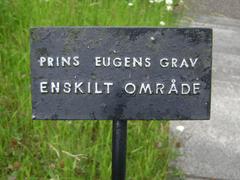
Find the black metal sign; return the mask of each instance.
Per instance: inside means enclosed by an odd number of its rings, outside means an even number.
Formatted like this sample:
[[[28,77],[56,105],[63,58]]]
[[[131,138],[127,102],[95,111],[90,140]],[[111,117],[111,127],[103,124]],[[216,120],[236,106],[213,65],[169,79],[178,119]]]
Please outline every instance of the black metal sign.
[[[153,119],[182,119],[186,120],[197,119],[210,119],[211,78],[212,46],[212,30],[201,28],[140,28],[122,27],[118,28],[110,27],[60,27],[58,28],[31,28],[31,64],[32,86],[32,107],[33,119],[105,119],[109,120],[116,119],[134,120]]]

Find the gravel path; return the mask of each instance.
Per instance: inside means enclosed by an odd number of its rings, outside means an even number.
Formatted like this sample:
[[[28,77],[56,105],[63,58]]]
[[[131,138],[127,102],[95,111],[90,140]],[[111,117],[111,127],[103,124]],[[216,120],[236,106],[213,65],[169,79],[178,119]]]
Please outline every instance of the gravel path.
[[[177,164],[187,175],[188,179],[225,179],[229,180],[240,179],[240,20],[234,19],[232,17],[240,19],[240,1],[207,0],[195,1],[194,2],[199,4],[194,9],[190,9],[196,12],[190,12],[187,14],[194,14],[195,19],[191,26],[209,27],[213,28],[214,37],[213,46],[213,67],[211,117],[211,121],[171,121],[171,130],[176,137],[176,126],[183,125],[185,128],[184,132],[178,136],[183,145],[181,149],[183,156],[178,159]],[[209,11],[213,11],[217,14],[224,13],[224,16],[213,16],[214,13]],[[215,8],[210,10],[212,6]],[[214,3],[219,2],[214,6]],[[188,6],[191,7],[192,3]]]

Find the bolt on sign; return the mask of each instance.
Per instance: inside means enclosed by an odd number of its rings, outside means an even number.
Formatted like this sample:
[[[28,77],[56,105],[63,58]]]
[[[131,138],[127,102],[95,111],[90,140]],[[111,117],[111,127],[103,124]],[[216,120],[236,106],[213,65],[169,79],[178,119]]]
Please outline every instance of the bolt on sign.
[[[212,49],[212,30],[204,28],[171,28],[105,27],[41,27],[31,29],[31,65],[32,87],[32,111],[33,119],[79,119],[84,120],[95,119],[114,120],[112,119],[133,120],[177,120],[210,119],[211,79]]]

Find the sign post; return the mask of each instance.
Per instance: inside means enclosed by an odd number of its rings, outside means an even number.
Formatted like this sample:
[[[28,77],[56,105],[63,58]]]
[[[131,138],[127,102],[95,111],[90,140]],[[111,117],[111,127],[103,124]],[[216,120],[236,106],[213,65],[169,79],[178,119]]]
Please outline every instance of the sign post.
[[[112,159],[112,176],[114,180],[125,178],[126,154],[127,120],[205,120],[210,119],[211,89],[212,43],[212,30],[204,28],[158,28],[136,27],[40,27],[31,29],[31,65],[32,87],[32,118],[38,120],[43,120],[47,119],[56,120],[113,120]]]
[[[126,156],[127,138],[127,121],[121,120],[113,120],[112,135],[112,180],[123,180],[125,179],[126,169]]]

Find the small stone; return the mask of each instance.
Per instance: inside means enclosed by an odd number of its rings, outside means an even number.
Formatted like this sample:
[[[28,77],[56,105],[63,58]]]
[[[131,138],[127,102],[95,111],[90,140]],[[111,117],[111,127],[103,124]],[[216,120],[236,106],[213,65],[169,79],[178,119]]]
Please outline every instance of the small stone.
[[[180,125],[176,127],[176,130],[182,132],[183,132],[185,128],[183,128],[185,127]]]

